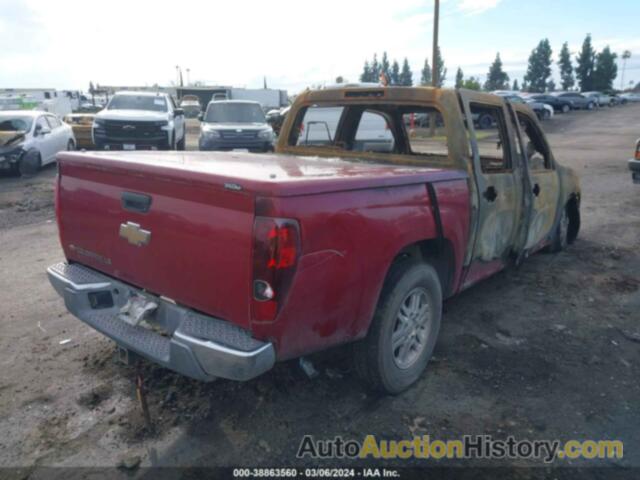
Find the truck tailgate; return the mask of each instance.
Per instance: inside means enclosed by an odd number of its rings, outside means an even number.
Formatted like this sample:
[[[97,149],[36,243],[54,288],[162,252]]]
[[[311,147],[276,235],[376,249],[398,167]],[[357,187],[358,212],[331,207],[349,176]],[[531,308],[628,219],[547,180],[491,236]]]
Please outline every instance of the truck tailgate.
[[[162,295],[179,303],[246,328],[250,326],[250,294],[254,197],[245,191],[234,191],[224,187],[224,182],[213,177],[144,163],[112,161],[107,158],[92,159],[90,155],[62,154],[59,159],[57,208],[60,239],[67,259],[84,264],[109,275],[158,295]]]

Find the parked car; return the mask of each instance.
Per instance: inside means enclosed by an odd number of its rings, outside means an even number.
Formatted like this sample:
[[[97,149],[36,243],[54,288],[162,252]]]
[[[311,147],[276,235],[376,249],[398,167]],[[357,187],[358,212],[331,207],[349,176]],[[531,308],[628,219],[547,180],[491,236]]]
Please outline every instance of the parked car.
[[[290,107],[285,107],[278,109],[273,109],[267,112],[265,116],[267,123],[271,126],[274,131],[274,135],[279,135],[280,130],[288,112],[290,111]]]
[[[613,106],[626,105],[628,102],[626,98],[622,98],[620,94],[616,93],[612,93],[610,94],[611,98],[611,102]]]
[[[92,126],[95,118],[95,114],[83,113],[82,114],[76,113],[67,115],[63,118],[65,123],[71,126],[76,142],[76,148],[83,149],[94,149],[94,146],[92,138]]]
[[[76,142],[71,127],[52,114],[42,111],[19,111],[0,111],[0,170],[7,170],[22,174],[33,174],[42,166],[56,161],[56,155],[62,150],[75,150]]]
[[[186,118],[196,118],[201,114],[202,108],[199,100],[196,95],[185,95],[182,99],[180,103],[180,107],[184,112]]]
[[[567,113],[571,110],[573,105],[571,101],[562,97],[552,95],[548,94],[528,94],[525,98],[529,99],[549,105],[557,112]]]
[[[552,95],[570,101],[572,109],[581,109],[592,110],[596,106],[596,102],[593,98],[589,98],[577,92],[557,92]]]
[[[640,184],[640,139],[637,140],[635,151],[634,158],[629,160],[628,164],[632,174],[633,183]]]
[[[268,124],[259,102],[240,100],[216,100],[209,103],[206,111],[202,117],[201,130],[199,140],[199,149],[204,151],[241,149],[260,152],[265,152],[273,150],[274,132],[272,127]]]
[[[598,107],[612,106],[612,98],[610,95],[596,91],[591,92],[584,92],[581,94],[588,98],[593,99]]]
[[[556,161],[539,123],[529,106],[509,103],[495,95],[464,90],[396,87],[311,89],[300,94],[288,113],[274,155],[186,152],[179,159],[169,154],[71,153],[60,154],[57,195],[59,236],[66,260],[47,269],[50,281],[73,315],[115,341],[126,355],[139,355],[192,378],[208,381],[218,377],[246,381],[271,369],[274,363],[349,343],[356,371],[370,386],[393,394],[403,391],[420,378],[433,352],[441,321],[443,300],[543,248],[558,251],[575,240],[579,229],[580,186],[576,174]],[[372,123],[362,121],[365,114],[379,117],[391,135],[393,148],[385,151],[358,141]],[[432,136],[411,135],[404,118],[417,112],[441,116],[443,123]],[[332,133],[330,142],[309,140],[308,130],[312,118],[321,119]],[[493,116],[494,130],[475,132],[472,115]]]
[[[539,120],[547,120],[554,115],[554,110],[551,106],[539,101],[527,97],[527,98],[522,97],[522,96],[510,93],[501,93],[496,93],[496,94],[505,98],[514,103],[518,103],[527,105],[534,111],[537,116]]]
[[[166,93],[124,91],[115,94],[110,100],[105,109],[96,114],[92,130],[92,137],[97,150],[185,150],[186,132],[184,111],[177,107],[172,96]]]
[[[620,98],[628,102],[640,102],[640,93],[631,92],[627,92],[627,93],[620,94]]]

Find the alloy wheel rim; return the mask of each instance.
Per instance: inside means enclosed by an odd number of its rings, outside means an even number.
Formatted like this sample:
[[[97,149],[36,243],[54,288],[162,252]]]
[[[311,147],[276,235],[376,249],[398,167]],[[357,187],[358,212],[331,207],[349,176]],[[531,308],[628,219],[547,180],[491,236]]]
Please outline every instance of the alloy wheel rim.
[[[406,295],[399,308],[391,335],[391,345],[394,362],[398,368],[403,369],[409,368],[416,363],[426,348],[431,324],[431,311],[427,291],[422,287],[416,287]]]

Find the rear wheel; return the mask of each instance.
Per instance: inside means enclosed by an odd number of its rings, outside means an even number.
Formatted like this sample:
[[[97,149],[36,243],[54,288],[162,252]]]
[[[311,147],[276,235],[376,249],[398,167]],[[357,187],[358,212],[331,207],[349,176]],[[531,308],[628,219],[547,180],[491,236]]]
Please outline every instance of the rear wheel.
[[[594,104],[590,102],[589,104],[588,102],[587,109],[589,110],[593,110],[594,108]]]
[[[359,376],[373,388],[391,394],[397,394],[405,390],[418,380],[432,355],[440,327],[442,308],[442,291],[438,275],[432,266],[407,260],[393,267],[386,280],[373,320],[366,338],[354,344],[353,350],[355,367]]]
[[[549,120],[551,117],[551,113],[546,109],[545,108],[542,112],[542,119],[545,120]]]
[[[568,113],[571,109],[571,108],[568,104],[564,104],[561,109],[563,113]]]

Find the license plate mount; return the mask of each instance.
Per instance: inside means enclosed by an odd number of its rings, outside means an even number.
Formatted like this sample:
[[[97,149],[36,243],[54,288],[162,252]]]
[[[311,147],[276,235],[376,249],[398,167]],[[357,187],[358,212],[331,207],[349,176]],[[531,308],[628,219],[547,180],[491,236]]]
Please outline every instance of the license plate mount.
[[[142,295],[136,294],[131,294],[126,303],[120,310],[119,314],[119,318],[126,323],[132,326],[137,326],[145,319],[151,317],[158,307],[158,304],[154,301]]]

